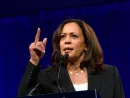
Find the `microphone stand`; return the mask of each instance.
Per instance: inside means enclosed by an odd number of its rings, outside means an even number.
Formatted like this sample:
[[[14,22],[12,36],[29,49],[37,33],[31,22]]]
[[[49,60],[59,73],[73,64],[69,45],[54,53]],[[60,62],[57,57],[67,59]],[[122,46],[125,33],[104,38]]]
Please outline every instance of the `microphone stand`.
[[[32,96],[32,94],[36,89],[44,80],[43,78],[39,83],[38,81],[38,84],[26,95],[28,96]],[[46,74],[50,74],[55,68],[53,68]]]
[[[60,92],[64,93],[62,92],[66,92],[65,91],[61,85],[60,84],[60,78],[59,80],[60,76],[60,72],[61,66],[60,64],[58,71],[57,80],[57,85],[60,91]]]
[[[57,77],[57,85],[61,93],[65,92],[65,91],[61,85],[60,82],[60,71],[63,64],[65,60],[67,60],[69,56],[70,55],[66,54],[61,58],[59,65]]]
[[[32,96],[32,94],[36,89],[43,81],[45,79],[42,79],[33,89],[29,92],[28,96]]]
[[[57,79],[57,85],[61,92],[65,92],[65,91],[60,84],[60,73],[61,67],[65,60],[67,60],[69,56],[68,54],[64,54],[66,55],[62,56],[60,61],[58,70]],[[32,90],[28,93],[28,96],[32,96],[32,94],[36,89],[44,80],[43,78]],[[48,73],[49,75],[53,70],[54,69],[56,68],[52,68]]]

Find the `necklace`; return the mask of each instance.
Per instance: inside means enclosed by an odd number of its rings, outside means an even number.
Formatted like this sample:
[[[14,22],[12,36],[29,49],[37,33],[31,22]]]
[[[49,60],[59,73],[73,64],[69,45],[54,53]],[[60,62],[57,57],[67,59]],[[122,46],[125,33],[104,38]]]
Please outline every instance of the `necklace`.
[[[79,74],[83,74],[85,69],[85,67],[83,70],[73,72],[71,71],[68,72],[72,75],[74,75],[78,76]]]

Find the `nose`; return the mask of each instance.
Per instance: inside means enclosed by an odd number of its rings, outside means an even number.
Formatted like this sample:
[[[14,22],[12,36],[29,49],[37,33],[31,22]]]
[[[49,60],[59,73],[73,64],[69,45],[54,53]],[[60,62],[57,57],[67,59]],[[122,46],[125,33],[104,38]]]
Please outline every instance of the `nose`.
[[[68,35],[65,39],[65,44],[70,44],[71,43],[71,39]]]

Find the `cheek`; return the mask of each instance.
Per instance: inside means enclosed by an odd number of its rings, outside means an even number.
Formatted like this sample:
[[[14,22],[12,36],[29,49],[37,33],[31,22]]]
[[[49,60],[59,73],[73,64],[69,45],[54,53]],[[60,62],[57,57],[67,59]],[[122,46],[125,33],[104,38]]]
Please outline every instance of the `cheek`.
[[[75,48],[76,48],[77,51],[83,51],[85,47],[84,43],[82,42],[78,43],[77,43]]]

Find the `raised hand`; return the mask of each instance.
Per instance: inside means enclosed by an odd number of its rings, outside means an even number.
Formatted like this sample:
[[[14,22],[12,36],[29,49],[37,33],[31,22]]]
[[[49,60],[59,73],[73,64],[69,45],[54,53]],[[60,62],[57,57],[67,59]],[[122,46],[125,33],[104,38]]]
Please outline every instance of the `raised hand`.
[[[47,41],[47,38],[44,38],[43,41],[39,41],[40,37],[40,28],[38,28],[35,38],[35,41],[31,43],[29,47],[30,55],[30,62],[37,66],[41,58],[44,56],[45,52],[46,45]]]

